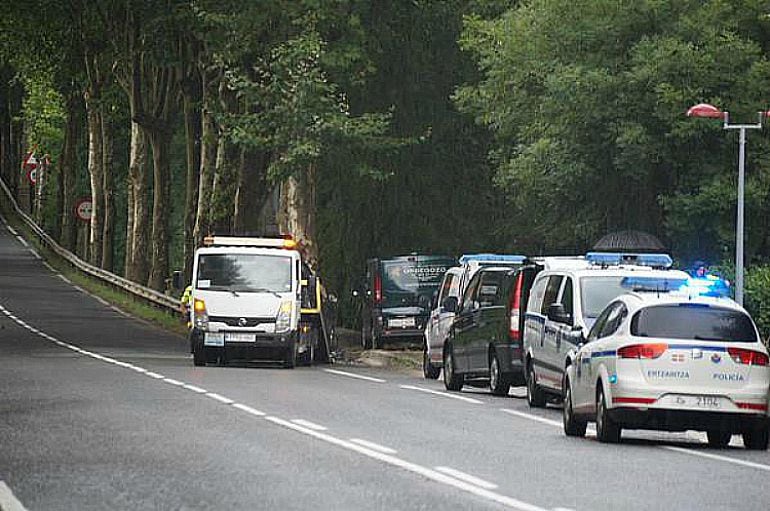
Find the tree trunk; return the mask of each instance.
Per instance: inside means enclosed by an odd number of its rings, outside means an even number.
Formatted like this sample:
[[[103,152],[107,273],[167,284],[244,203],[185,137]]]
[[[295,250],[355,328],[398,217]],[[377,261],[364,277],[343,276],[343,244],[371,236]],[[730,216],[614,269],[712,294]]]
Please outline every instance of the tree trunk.
[[[9,102],[9,115],[11,120],[10,127],[10,156],[12,177],[9,186],[16,197],[18,197],[22,190],[20,183],[28,181],[25,174],[19,170],[22,158],[22,152],[24,137],[24,128],[22,112],[24,92],[21,84],[18,82],[10,87]]]
[[[128,185],[130,202],[128,206],[129,218],[127,230],[125,273],[127,278],[140,283],[147,282],[148,276],[149,212],[147,178],[147,138],[143,130],[136,122],[131,122],[131,141]]]
[[[12,159],[11,138],[11,120],[9,100],[9,82],[12,76],[12,70],[4,66],[0,68],[0,176],[5,183],[10,185],[15,169]]]
[[[151,254],[151,268],[148,283],[149,287],[161,291],[165,290],[165,281],[169,272],[169,253],[170,181],[169,155],[168,150],[171,140],[171,135],[168,130],[160,128],[151,130],[148,135],[153,157],[153,210]]]
[[[102,257],[103,193],[103,176],[102,135],[101,116],[97,102],[96,95],[91,89],[86,95],[87,124],[88,128],[88,168],[91,190],[91,199],[93,205],[89,239],[89,259],[92,265],[100,265]]]
[[[299,241],[303,249],[303,257],[312,266],[316,266],[318,259],[318,247],[316,241],[316,165],[310,164],[307,168],[298,178],[293,176],[283,181],[281,189],[281,205],[278,217],[278,223],[282,234],[289,234]]]
[[[211,78],[204,73],[203,80],[203,99],[200,166],[197,208],[193,235],[194,245],[199,247],[204,236],[209,234],[211,214],[211,204],[214,173],[217,151],[217,129],[214,117],[214,93],[217,85],[211,83]]]
[[[76,247],[76,237],[77,221],[74,210],[76,197],[75,190],[77,155],[77,149],[79,138],[79,129],[81,117],[79,113],[81,106],[78,94],[72,94],[67,98],[64,140],[59,166],[61,179],[60,186],[62,199],[60,212],[61,216],[61,230],[60,241],[63,247],[73,252]]]
[[[200,85],[196,80],[191,80],[197,83],[196,87],[188,87],[183,97],[183,104],[186,140],[186,158],[187,162],[185,194],[184,221],[184,270],[187,281],[191,280],[194,250],[197,246],[194,235],[198,200],[199,174],[201,166],[201,140],[202,122],[199,104],[201,94]]]
[[[109,272],[113,270],[113,255],[114,243],[113,245],[115,216],[114,211],[114,178],[113,173],[114,149],[114,127],[111,120],[106,112],[102,112],[101,118],[102,138],[102,183],[103,201],[102,248],[101,267]]]
[[[256,149],[242,149],[239,160],[238,181],[234,204],[233,221],[233,231],[238,232],[250,232],[255,230],[259,223],[260,213],[265,202],[269,196],[271,189],[267,182],[267,168],[269,161],[269,155],[264,151]]]

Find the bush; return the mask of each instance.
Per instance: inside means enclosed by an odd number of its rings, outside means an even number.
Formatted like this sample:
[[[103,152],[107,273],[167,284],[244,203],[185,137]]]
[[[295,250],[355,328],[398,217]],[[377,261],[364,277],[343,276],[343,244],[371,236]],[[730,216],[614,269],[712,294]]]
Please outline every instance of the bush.
[[[753,265],[746,269],[744,287],[744,305],[756,322],[763,340],[767,345],[770,338],[770,265]]]

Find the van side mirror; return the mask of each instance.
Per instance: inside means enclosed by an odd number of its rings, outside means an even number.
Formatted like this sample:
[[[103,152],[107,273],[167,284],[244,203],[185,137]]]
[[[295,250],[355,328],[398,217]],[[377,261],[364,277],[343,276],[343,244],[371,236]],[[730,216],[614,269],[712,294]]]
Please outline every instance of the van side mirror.
[[[184,273],[181,271],[174,271],[172,275],[172,287],[176,290],[181,290],[185,287],[184,280]]]
[[[567,324],[572,324],[572,316],[566,310],[563,304],[559,303],[554,303],[548,306],[547,315],[548,319],[555,322]]]
[[[446,312],[456,313],[458,305],[458,298],[451,296],[443,300],[442,306]]]

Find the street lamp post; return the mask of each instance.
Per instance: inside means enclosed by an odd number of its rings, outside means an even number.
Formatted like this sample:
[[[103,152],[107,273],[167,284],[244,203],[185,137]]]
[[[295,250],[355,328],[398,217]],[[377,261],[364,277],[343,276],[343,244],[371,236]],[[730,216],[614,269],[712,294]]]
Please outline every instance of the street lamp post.
[[[744,195],[746,130],[763,128],[763,118],[768,116],[769,112],[758,112],[758,122],[754,124],[729,124],[729,113],[709,104],[699,104],[690,108],[687,112],[688,117],[718,118],[723,120],[723,128],[727,130],[735,129],[739,130],[738,188],[737,207],[736,236],[736,255],[735,298],[737,303],[743,306],[744,278]]]

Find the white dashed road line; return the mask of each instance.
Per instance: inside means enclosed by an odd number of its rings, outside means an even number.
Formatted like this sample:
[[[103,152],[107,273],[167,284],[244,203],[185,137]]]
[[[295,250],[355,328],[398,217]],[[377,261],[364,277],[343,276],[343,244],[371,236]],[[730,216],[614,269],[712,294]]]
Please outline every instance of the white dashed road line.
[[[263,412],[249,406],[239,403],[234,403],[232,406],[237,409],[241,410],[252,415],[259,417],[264,417],[266,414]]]
[[[438,466],[434,468],[436,470],[461,480],[488,490],[493,490],[499,487],[495,484],[455,469],[443,466]]]
[[[290,422],[303,426],[316,431],[326,431],[328,428],[312,422],[302,419],[294,419]]]
[[[397,452],[396,450],[379,444],[362,439],[355,438],[351,438],[349,441],[356,444],[381,452],[385,454],[396,454]]]
[[[29,248],[29,245],[25,239],[19,235],[16,236],[17,239],[24,247]]]
[[[557,427],[564,427],[561,421],[554,420],[527,413],[505,408],[501,408],[500,411],[512,415],[526,419],[535,421]]]
[[[14,495],[4,481],[0,481],[0,510],[5,511],[26,511],[26,509]]]
[[[184,388],[200,394],[204,394],[208,392],[207,390],[193,385],[187,384],[183,384],[182,387]]]
[[[413,390],[425,393],[454,399],[474,404],[483,404],[483,402],[479,400],[472,398],[447,392],[438,391],[431,389],[416,386],[408,385],[400,385],[400,388],[409,390]]]
[[[216,393],[210,392],[205,393],[207,394],[203,394],[206,396],[220,402],[224,404],[228,404],[229,405],[234,403],[235,401],[231,399]]]
[[[58,277],[66,283],[72,285],[72,282],[66,277],[62,274],[58,273],[57,276]]]
[[[357,374],[349,372],[331,369],[324,369],[324,371],[328,373],[362,380],[379,383],[384,383],[387,381],[383,379]]]

